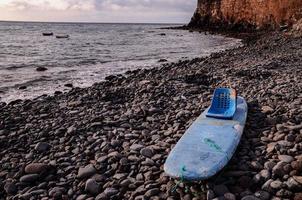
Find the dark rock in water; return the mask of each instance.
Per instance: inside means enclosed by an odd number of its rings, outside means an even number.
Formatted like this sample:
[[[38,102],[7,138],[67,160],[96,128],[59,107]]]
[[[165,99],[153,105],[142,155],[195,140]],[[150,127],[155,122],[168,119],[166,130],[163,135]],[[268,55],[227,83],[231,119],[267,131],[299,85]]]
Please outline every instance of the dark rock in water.
[[[43,72],[41,71],[46,71],[49,70],[45,67],[38,67],[37,66],[36,71]]]
[[[55,95],[59,95],[63,93],[64,92],[59,91],[55,91],[54,93]]]
[[[26,89],[28,87],[26,86],[20,86],[19,89],[22,90]]]
[[[44,36],[53,36],[54,35],[53,32],[45,32],[41,34]]]
[[[69,83],[68,83],[63,86],[71,88],[73,87],[73,84]]]
[[[165,59],[159,59],[158,62],[167,62],[169,60]]]
[[[158,35],[162,36],[166,36],[166,33],[161,33]]]
[[[71,37],[68,35],[56,35],[56,38],[59,39],[67,39]]]

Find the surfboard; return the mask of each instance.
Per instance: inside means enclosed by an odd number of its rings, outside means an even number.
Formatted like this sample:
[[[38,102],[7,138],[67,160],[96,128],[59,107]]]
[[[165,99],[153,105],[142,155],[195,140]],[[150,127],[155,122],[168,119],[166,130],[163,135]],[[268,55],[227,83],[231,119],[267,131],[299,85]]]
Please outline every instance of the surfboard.
[[[226,165],[233,155],[240,141],[244,128],[247,116],[248,107],[246,102],[243,97],[238,96],[237,99],[236,110],[232,119],[222,119],[210,117],[207,117],[207,115],[209,108],[204,111],[193,123],[177,143],[168,156],[164,165],[164,171],[170,176],[174,178],[179,178],[190,181],[206,180],[218,173]]]

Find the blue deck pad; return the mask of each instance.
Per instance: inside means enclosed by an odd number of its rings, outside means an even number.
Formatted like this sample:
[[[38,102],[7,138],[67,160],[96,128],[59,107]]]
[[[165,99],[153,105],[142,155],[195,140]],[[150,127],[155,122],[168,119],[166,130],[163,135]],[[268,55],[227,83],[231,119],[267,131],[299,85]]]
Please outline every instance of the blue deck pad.
[[[236,101],[237,95],[235,90],[234,89],[226,88],[219,88],[214,91],[214,93],[211,105],[206,115],[208,117],[218,118],[223,119],[232,119],[236,111]]]
[[[247,105],[245,101],[241,96],[237,100],[237,109],[232,121],[206,117],[207,110],[203,112],[185,133],[183,136],[172,150],[168,157],[164,166],[165,172],[172,177],[181,178],[192,181],[197,180],[204,180],[213,176],[223,168],[228,162],[230,160],[238,145],[243,131],[247,115]]]

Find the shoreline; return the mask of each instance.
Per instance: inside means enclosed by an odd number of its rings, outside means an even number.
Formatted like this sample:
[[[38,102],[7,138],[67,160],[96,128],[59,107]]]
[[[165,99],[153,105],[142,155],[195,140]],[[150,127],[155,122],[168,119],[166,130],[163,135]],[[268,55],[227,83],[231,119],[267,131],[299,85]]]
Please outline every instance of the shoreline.
[[[0,103],[0,167],[0,197],[28,199],[32,197],[40,198],[45,197],[59,199],[88,199],[92,197],[99,199],[210,199],[217,197],[251,199],[301,199],[302,145],[302,109],[302,77],[302,39],[275,32],[270,34],[258,36],[241,47],[210,55],[212,56],[166,64],[162,67],[129,71],[124,74],[106,77],[104,81],[87,88],[75,88],[66,93],[43,97],[39,100],[22,100],[5,105]],[[192,122],[210,103],[213,90],[220,86],[231,86],[237,89],[238,94],[246,98],[249,108],[248,119],[241,143],[231,161],[221,173],[204,183],[186,183],[179,186],[175,192],[171,192],[176,180],[168,178],[163,171],[163,164],[169,152]]]
[[[210,34],[215,34],[233,38],[240,39],[242,40],[244,44],[248,44],[255,41],[259,39],[266,34],[272,34],[277,31],[260,29],[261,30],[253,29],[239,29],[224,27],[210,27],[212,26],[206,27],[197,27],[185,25],[182,26],[166,27],[159,29],[186,30],[190,32],[198,32],[202,33],[202,32]]]

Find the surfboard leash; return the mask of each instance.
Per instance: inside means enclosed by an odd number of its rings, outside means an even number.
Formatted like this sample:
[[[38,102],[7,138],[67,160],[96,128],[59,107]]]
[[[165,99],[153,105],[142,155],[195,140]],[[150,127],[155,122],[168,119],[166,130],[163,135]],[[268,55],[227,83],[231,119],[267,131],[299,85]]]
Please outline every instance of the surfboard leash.
[[[186,168],[184,164],[181,168],[180,173],[180,181],[177,181],[177,183],[175,185],[171,190],[171,191],[173,194],[181,183],[184,183],[184,174],[186,170]]]

